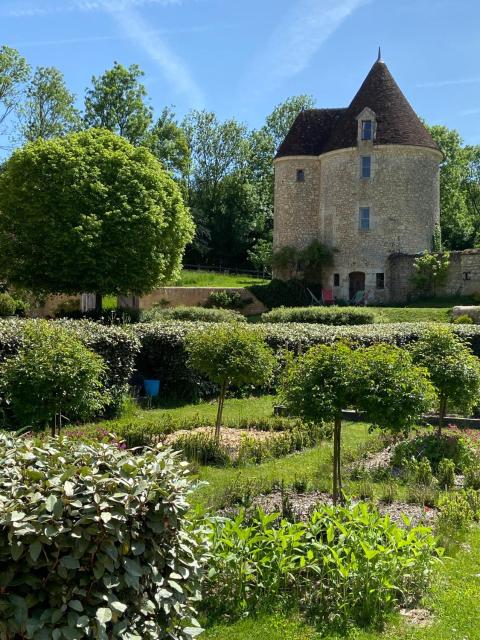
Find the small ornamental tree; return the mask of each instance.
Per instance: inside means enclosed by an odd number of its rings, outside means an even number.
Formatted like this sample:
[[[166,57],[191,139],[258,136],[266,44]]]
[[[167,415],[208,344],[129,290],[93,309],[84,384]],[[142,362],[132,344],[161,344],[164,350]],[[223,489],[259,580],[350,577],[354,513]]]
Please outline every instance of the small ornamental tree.
[[[44,427],[51,424],[52,436],[56,434],[56,426],[60,427],[63,415],[71,420],[90,418],[107,404],[109,397],[103,390],[103,378],[106,372],[106,367],[101,357],[88,350],[77,338],[65,329],[45,322],[27,322],[21,346],[16,355],[5,360],[0,366],[0,387],[5,398],[9,402],[15,417],[21,426]]]
[[[0,276],[10,284],[39,294],[96,292],[97,308],[101,307],[102,294],[127,295],[141,295],[178,275],[185,246],[193,237],[193,222],[184,204],[180,189],[158,161],[147,149],[135,147],[126,140],[107,130],[92,129],[49,140],[38,140],[14,152],[4,165],[0,177]]]
[[[425,376],[424,370],[413,366],[409,354],[396,347],[381,345],[353,350],[346,344],[338,343],[331,346],[325,345],[315,346],[288,367],[281,384],[280,395],[291,412],[311,421],[330,421],[334,422],[333,441],[333,499],[335,504],[342,495],[341,454],[342,410],[351,407],[366,412],[366,419],[379,426],[396,430],[406,429],[417,420],[432,398],[433,390]]]
[[[439,419],[437,433],[440,438],[443,427],[448,405],[453,403],[455,407],[468,413],[477,402],[480,392],[480,361],[472,352],[469,346],[447,327],[437,327],[431,326],[418,341],[410,347],[413,361],[427,369],[438,396],[438,403]]]
[[[215,427],[215,440],[219,442],[222,417],[224,402],[227,389],[230,385],[241,385],[245,384],[256,385],[266,384],[272,377],[274,368],[277,361],[272,352],[266,345],[262,337],[248,329],[231,324],[217,326],[211,329],[196,331],[187,336],[186,346],[189,357],[189,365],[212,382],[219,385],[218,408]]]
[[[442,253],[432,253],[425,251],[414,260],[414,273],[412,280],[415,286],[422,294],[435,296],[438,286],[444,283],[446,279],[450,262],[450,254],[446,251]]]
[[[156,450],[145,448],[136,456],[115,446],[97,443],[89,445],[65,438],[39,440],[12,437],[0,433],[0,465],[3,471],[0,492],[0,639],[50,640],[94,638],[132,640],[192,640],[202,632],[194,617],[206,547],[199,530],[188,521],[186,495],[191,488],[184,464],[167,448]]]

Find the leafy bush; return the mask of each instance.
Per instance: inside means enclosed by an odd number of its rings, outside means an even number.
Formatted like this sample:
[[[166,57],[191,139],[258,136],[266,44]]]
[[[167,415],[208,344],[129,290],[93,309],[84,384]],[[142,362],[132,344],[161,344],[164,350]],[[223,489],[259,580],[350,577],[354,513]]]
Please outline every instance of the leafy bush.
[[[24,324],[24,336],[19,350],[15,355],[8,358],[0,365],[0,388],[20,426],[44,427],[51,424],[53,436],[55,433],[56,419],[62,414],[71,420],[86,419],[98,413],[108,402],[108,396],[103,390],[102,378],[105,371],[104,363],[100,357],[87,349],[79,339],[63,328],[44,321]]]
[[[237,385],[247,384],[254,385],[260,385],[265,384],[271,379],[276,362],[274,355],[266,345],[262,337],[238,325],[229,327],[225,325],[217,325],[208,331],[202,330],[191,333],[187,338],[187,349],[189,356],[189,365],[195,370],[204,375],[219,388],[218,408],[215,431],[215,439],[219,441],[224,400],[228,386],[232,384]]]
[[[407,476],[410,482],[426,487],[430,487],[433,483],[434,478],[429,460],[424,457],[420,460],[413,459],[408,462],[407,467]]]
[[[181,452],[186,459],[197,464],[217,466],[221,467],[230,464],[231,459],[227,449],[219,443],[213,435],[202,432],[194,432],[182,435],[176,439],[173,448]]]
[[[392,465],[399,467],[405,467],[409,461],[415,460],[418,461],[425,457],[430,463],[434,473],[438,472],[439,465],[442,459],[448,459],[453,461],[456,471],[461,472],[471,462],[475,455],[474,451],[466,440],[455,435],[451,435],[443,434],[439,439],[435,434],[427,433],[416,437],[410,440],[397,444],[393,452],[392,459]]]
[[[102,357],[106,365],[105,380],[105,387],[112,399],[107,411],[112,414],[118,409],[127,390],[127,385],[132,375],[136,358],[139,351],[140,344],[134,333],[121,327],[110,327],[87,321],[66,320],[62,321],[49,322],[54,326],[61,326],[79,339],[90,350]],[[24,335],[23,331],[26,321],[22,319],[16,318],[12,319],[0,320],[0,362],[18,351],[22,343]],[[31,324],[40,321],[30,321]]]
[[[455,484],[455,465],[454,461],[446,458],[443,458],[438,465],[437,478],[439,485],[442,489],[448,490],[453,488]]]
[[[195,307],[182,306],[167,308],[155,306],[149,310],[142,313],[142,322],[146,322],[170,320],[179,320],[213,322],[246,322],[246,318],[239,313],[232,310],[215,308]]]
[[[462,314],[462,315],[456,317],[456,318],[452,319],[452,323],[455,324],[474,324],[474,320],[467,314]]]
[[[223,309],[240,309],[246,306],[247,301],[242,298],[241,294],[235,291],[219,290],[218,291],[214,291],[209,294],[208,306]]]
[[[296,280],[291,280],[285,281],[277,279],[273,279],[267,284],[263,285],[254,285],[247,288],[257,298],[268,308],[271,309],[282,306],[291,307],[303,306],[307,305],[311,302],[311,298],[307,290],[307,286],[302,281]],[[313,290],[320,296],[321,292],[314,285]]]
[[[440,499],[439,504],[440,512],[437,523],[438,530],[444,534],[448,534],[455,539],[457,534],[468,528],[473,522],[480,520],[480,492],[470,489],[447,493]]]
[[[55,638],[122,638],[126,640],[188,639],[198,635],[192,604],[197,594],[203,546],[199,546],[197,532],[188,532],[186,493],[190,487],[184,468],[169,450],[149,450],[136,457],[115,447],[99,444],[92,446],[65,439],[38,443],[33,440],[13,439],[0,435],[0,463],[3,475],[0,491],[0,590],[2,594],[1,636],[39,640]]]
[[[381,623],[398,605],[412,605],[420,598],[429,582],[435,555],[434,540],[428,528],[418,527],[409,530],[401,529],[385,517],[381,517],[377,510],[364,504],[359,504],[351,508],[319,507],[306,522],[291,523],[286,520],[278,521],[278,514],[265,515],[261,510],[250,521],[246,521],[244,511],[234,520],[219,518],[212,519],[210,538],[213,546],[208,575],[204,584],[204,608],[209,615],[241,616],[278,607],[285,609],[302,609],[319,623],[336,625]]]
[[[17,309],[17,303],[11,295],[5,292],[0,292],[0,317],[10,316],[14,315]]]
[[[330,325],[351,325],[370,324],[374,323],[375,319],[374,313],[365,308],[328,306],[322,307],[317,306],[315,307],[294,307],[292,308],[280,307],[262,315],[262,322],[271,323],[287,323],[291,322],[302,323],[316,323]]]
[[[465,487],[474,489],[475,490],[480,490],[480,462],[477,458],[470,463],[464,470],[464,479]]]

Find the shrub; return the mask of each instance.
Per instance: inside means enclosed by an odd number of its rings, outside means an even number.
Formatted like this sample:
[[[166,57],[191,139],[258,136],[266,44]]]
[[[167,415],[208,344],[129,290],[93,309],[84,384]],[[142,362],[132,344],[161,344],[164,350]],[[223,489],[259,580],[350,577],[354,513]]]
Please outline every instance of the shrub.
[[[104,363],[100,357],[87,349],[76,337],[61,327],[44,322],[28,323],[24,325],[24,338],[17,354],[6,359],[0,366],[0,383],[2,391],[10,406],[20,426],[44,427],[50,425],[55,436],[55,428],[63,415],[72,420],[89,418],[99,412],[108,402],[108,395],[103,390],[102,380],[105,370]]]
[[[209,294],[208,306],[224,309],[240,309],[247,305],[247,301],[243,300],[241,294],[235,291],[217,290],[219,291],[214,291]]]
[[[215,439],[219,441],[224,400],[228,386],[232,384],[236,385],[247,384],[258,385],[265,384],[272,376],[276,361],[274,355],[266,345],[262,337],[238,325],[229,327],[225,325],[219,325],[208,331],[200,330],[190,334],[187,339],[187,350],[189,354],[189,363],[192,368],[205,376],[219,387],[218,408],[215,430]]]
[[[9,294],[5,292],[0,292],[0,317],[10,316],[14,315],[17,309],[17,303],[13,297]]]
[[[212,615],[242,616],[272,609],[301,609],[318,623],[342,626],[354,623],[365,625],[382,622],[398,605],[413,605],[423,593],[430,579],[435,553],[433,538],[428,528],[400,529],[386,517],[381,517],[377,510],[364,504],[359,504],[351,508],[319,507],[305,522],[292,523],[284,519],[278,522],[278,514],[265,515],[261,510],[247,522],[243,511],[235,520],[212,518],[210,538],[213,546],[209,573],[204,584],[204,610]]]
[[[273,279],[267,284],[263,285],[255,285],[248,287],[248,290],[258,298],[266,307],[270,309],[282,306],[290,307],[303,306],[307,305],[312,301],[304,282],[297,280],[291,280],[285,281],[277,279]],[[320,295],[320,291],[315,287],[316,292]]]
[[[474,324],[474,320],[467,314],[462,314],[462,315],[456,317],[456,318],[452,319],[452,323],[455,324]]]
[[[365,308],[350,307],[324,306],[326,307],[294,307],[292,308],[280,307],[262,315],[262,322],[271,323],[287,323],[291,322],[302,323],[316,323],[330,325],[348,325],[371,324],[375,321],[374,313]]]
[[[430,487],[433,483],[434,480],[431,466],[429,460],[424,457],[419,461],[414,459],[408,462],[407,467],[407,477],[412,483],[426,487]]]
[[[231,461],[228,450],[219,443],[216,438],[212,435],[201,432],[194,432],[182,435],[176,439],[173,448],[180,451],[187,460],[203,465],[221,466],[227,466]]]
[[[441,497],[439,503],[440,512],[437,522],[437,527],[443,534],[447,534],[454,538],[459,533],[469,527],[476,517],[476,514],[472,507],[472,497],[468,497],[469,494],[465,491],[461,490],[456,492],[450,492]]]
[[[246,322],[246,319],[240,313],[226,309],[180,306],[179,307],[165,308],[156,306],[151,309],[142,313],[142,322],[146,322],[170,320],[181,320],[211,322]]]
[[[477,459],[473,461],[465,468],[464,473],[464,482],[466,488],[471,488],[475,490],[480,490],[480,462],[477,457]]]
[[[132,375],[135,361],[139,350],[140,344],[134,333],[121,327],[107,327],[93,322],[67,320],[63,321],[49,322],[54,326],[60,326],[76,337],[90,350],[102,357],[106,366],[104,381],[105,387],[113,400],[107,408],[111,414],[118,410],[128,387],[128,382]],[[12,319],[0,320],[0,362],[18,351],[23,341],[25,320],[16,318]],[[37,321],[28,321],[33,325]]]
[[[0,491],[0,587],[2,594],[1,636],[30,639],[73,638],[173,639],[184,640],[198,635],[192,604],[196,596],[203,548],[198,544],[196,531],[188,532],[186,493],[190,487],[184,468],[169,450],[149,450],[136,457],[115,447],[99,444],[92,446],[65,439],[40,443],[26,439],[13,439],[0,435],[0,461],[3,476]]]
[[[412,357],[415,363],[428,369],[430,378],[438,394],[439,418],[437,434],[440,436],[444,423],[448,403],[455,403],[456,408],[468,412],[472,409],[480,393],[480,363],[478,358],[474,356],[470,348],[447,327],[431,327],[425,333],[411,348]]]
[[[448,251],[441,253],[431,253],[426,250],[418,257],[414,261],[414,265],[415,272],[412,280],[418,290],[423,294],[435,296],[437,286],[443,284],[446,279],[450,262],[450,255]]]
[[[453,488],[455,484],[455,465],[454,461],[443,457],[438,466],[437,478],[439,485],[442,489],[448,490]]]
[[[439,439],[435,434],[427,433],[416,437],[410,440],[402,442],[396,445],[392,455],[392,465],[402,468],[406,466],[409,461],[414,460],[418,461],[425,457],[430,462],[433,472],[437,473],[441,459],[447,459],[452,460],[458,473],[463,471],[470,463],[474,457],[474,451],[465,439],[460,438],[456,435],[449,435],[443,434]]]

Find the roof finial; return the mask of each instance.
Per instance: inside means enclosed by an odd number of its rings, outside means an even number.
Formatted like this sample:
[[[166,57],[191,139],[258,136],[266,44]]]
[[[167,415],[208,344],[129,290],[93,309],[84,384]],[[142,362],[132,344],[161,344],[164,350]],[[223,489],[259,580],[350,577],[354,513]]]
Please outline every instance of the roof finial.
[[[378,49],[378,53],[377,62],[383,62],[381,55],[381,48],[379,45]]]

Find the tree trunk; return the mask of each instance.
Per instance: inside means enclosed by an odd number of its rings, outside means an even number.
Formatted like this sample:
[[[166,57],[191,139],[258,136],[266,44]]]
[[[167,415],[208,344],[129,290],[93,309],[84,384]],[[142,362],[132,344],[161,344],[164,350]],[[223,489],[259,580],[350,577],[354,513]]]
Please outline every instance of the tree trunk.
[[[101,313],[103,309],[103,295],[100,293],[95,293],[95,311],[99,313]]]
[[[215,428],[215,440],[218,445],[220,441],[220,432],[223,410],[224,403],[226,392],[227,383],[225,380],[221,385],[220,390],[217,413]]]
[[[439,420],[437,430],[437,437],[440,438],[442,434],[442,429],[444,425],[445,418],[447,406],[447,402],[446,398],[441,398],[440,400],[439,413]]]
[[[333,503],[336,505],[339,499],[343,501],[341,474],[341,463],[340,459],[341,447],[341,415],[336,415],[334,422],[333,447]]]

